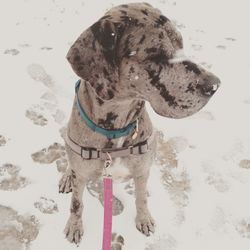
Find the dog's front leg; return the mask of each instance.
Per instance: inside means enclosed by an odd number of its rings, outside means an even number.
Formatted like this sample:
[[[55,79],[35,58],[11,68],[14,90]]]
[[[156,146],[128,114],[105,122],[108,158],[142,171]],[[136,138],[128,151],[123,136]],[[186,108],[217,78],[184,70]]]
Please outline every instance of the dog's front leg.
[[[150,232],[154,233],[155,229],[154,230],[155,224],[154,220],[152,217],[148,209],[147,202],[147,182],[149,174],[149,169],[145,170],[145,169],[139,174],[141,175],[134,175],[135,190],[136,202],[136,208],[137,212],[136,219],[136,226],[138,230],[147,236],[149,236]]]
[[[64,232],[65,234],[67,239],[71,242],[73,242],[78,245],[80,242],[83,235],[82,216],[83,206],[82,197],[83,193],[86,183],[86,179],[85,179],[80,176],[73,173],[72,177],[72,195],[70,211],[70,216],[66,225]]]

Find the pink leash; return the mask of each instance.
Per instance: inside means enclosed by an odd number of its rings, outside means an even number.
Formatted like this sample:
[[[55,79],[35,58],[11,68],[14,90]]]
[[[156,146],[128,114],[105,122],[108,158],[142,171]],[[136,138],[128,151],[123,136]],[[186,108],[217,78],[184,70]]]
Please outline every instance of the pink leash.
[[[112,160],[109,154],[107,153],[110,159],[105,161],[104,168],[103,186],[104,196],[104,216],[103,235],[103,243],[102,250],[110,250],[111,246],[112,230],[112,200],[113,196],[112,183],[112,176],[106,172],[109,172],[107,171],[110,166],[112,162]]]

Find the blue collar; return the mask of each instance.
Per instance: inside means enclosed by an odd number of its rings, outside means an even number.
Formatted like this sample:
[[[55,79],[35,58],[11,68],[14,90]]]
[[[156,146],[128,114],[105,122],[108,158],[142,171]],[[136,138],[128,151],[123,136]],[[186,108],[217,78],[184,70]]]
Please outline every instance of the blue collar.
[[[128,135],[136,126],[136,121],[133,122],[129,124],[124,128],[111,130],[105,129],[96,125],[94,122],[92,122],[83,109],[80,103],[78,95],[78,91],[80,86],[81,81],[80,79],[76,82],[75,86],[76,100],[77,107],[81,117],[83,120],[92,130],[102,134],[107,137],[111,139],[113,139]]]

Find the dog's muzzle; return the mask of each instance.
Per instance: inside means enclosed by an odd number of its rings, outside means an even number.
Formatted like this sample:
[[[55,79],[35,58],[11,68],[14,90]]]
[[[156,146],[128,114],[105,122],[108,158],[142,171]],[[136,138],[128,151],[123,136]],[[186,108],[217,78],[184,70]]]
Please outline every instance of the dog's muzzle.
[[[203,96],[209,97],[213,95],[216,92],[220,85],[220,79],[215,76],[210,76],[206,78],[205,78],[203,83],[198,85],[197,86],[197,87],[200,91]]]

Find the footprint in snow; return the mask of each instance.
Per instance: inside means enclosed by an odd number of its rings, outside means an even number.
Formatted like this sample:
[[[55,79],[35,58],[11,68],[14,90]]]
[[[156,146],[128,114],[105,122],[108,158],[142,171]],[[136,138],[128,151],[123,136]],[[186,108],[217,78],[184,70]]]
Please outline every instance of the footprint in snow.
[[[164,134],[160,131],[158,131],[157,136],[157,148],[156,159],[155,157],[156,162],[160,167],[162,183],[170,195],[171,198],[177,207],[183,208],[183,207],[187,206],[189,198],[188,199],[188,194],[191,188],[190,184],[190,180],[187,172],[183,169],[178,169],[178,154],[189,147],[190,147],[186,138],[182,137],[176,137],[170,138],[167,142],[164,138]]]
[[[206,176],[205,178],[205,182],[209,185],[213,186],[218,192],[223,193],[229,191],[230,187],[229,183],[223,175],[214,169],[214,166],[212,165],[208,162],[203,162],[202,165],[203,170]]]
[[[229,185],[223,178],[220,174],[212,173],[206,178],[206,180],[207,184],[211,185],[219,192],[223,193],[229,191],[230,187]]]
[[[31,108],[27,110],[26,109],[25,115],[28,119],[32,121],[35,125],[44,126],[46,126],[48,122],[47,118],[45,118],[45,116],[41,113],[40,113],[32,108]]]
[[[156,155],[155,159],[156,163],[163,167],[173,167],[173,168],[177,167],[178,162],[176,153],[172,146],[164,139],[164,135],[162,131],[157,131],[156,138],[157,136],[157,146]]]
[[[228,183],[219,175],[215,175],[213,176],[208,176],[206,180],[206,181],[208,184],[213,186],[217,191],[222,193],[225,192],[229,191],[230,187]]]
[[[0,147],[3,146],[5,146],[7,142],[7,139],[2,135],[0,135]]]
[[[130,179],[127,183],[125,187],[124,188],[127,193],[133,196],[135,195],[135,190],[134,183],[133,179]]]
[[[41,101],[45,101],[43,102],[54,104],[56,107],[57,101],[57,99],[55,95],[50,91],[45,92],[44,94],[41,94],[43,95],[39,98],[43,100]]]
[[[250,100],[248,99],[247,99],[243,101],[243,103],[249,105],[250,104]]]
[[[205,31],[200,29],[199,29],[194,30],[198,33],[205,33]]]
[[[21,169],[17,166],[9,163],[3,164],[5,165],[0,166],[0,190],[10,191],[17,190],[24,187],[28,185],[29,181],[28,182],[27,178],[20,176],[19,173]]]
[[[92,181],[90,180],[87,185],[87,189],[90,194],[98,199],[101,203],[103,206],[103,184],[102,180],[94,181]],[[124,206],[120,200],[114,196],[113,197],[113,207],[112,212],[113,216],[114,216],[118,215],[122,213],[124,209]]]
[[[59,124],[62,124],[63,123],[65,119],[65,115],[63,111],[59,109],[56,109],[55,113],[51,115],[53,116],[51,117],[53,117],[55,122]]]
[[[40,200],[34,203],[34,206],[38,209],[43,213],[48,214],[52,214],[58,212],[58,207],[54,200],[45,198],[46,197],[40,197]]]
[[[32,64],[27,67],[27,71],[31,78],[35,80],[35,81],[42,82],[45,86],[49,88],[53,88],[55,86],[54,82],[52,78],[45,70],[41,65],[37,64]]]
[[[170,171],[166,169],[162,169],[161,171],[162,175],[162,182],[164,186],[168,192],[172,201],[173,201],[176,206],[182,208],[187,206],[189,202],[189,193],[191,189],[191,187],[190,180],[188,175],[185,171],[181,171],[174,173],[172,173],[171,169]]]
[[[147,244],[145,250],[159,250],[157,249],[171,250],[175,249],[177,246],[177,242],[172,236],[168,235],[167,237],[163,236],[162,236],[157,239],[155,239],[153,243]]]
[[[250,159],[244,159],[240,161],[239,166],[242,168],[246,169],[250,169]]]
[[[47,50],[48,51],[54,49],[51,47],[46,46],[39,48],[42,50]]]
[[[44,126],[47,125],[48,121],[46,117],[45,113],[46,109],[51,115],[56,123],[61,124],[65,121],[65,114],[62,110],[58,108],[58,104],[57,99],[53,92],[51,91],[46,91],[40,98],[40,104],[33,105],[27,110],[26,111],[26,117],[29,119],[36,125]]]
[[[210,221],[209,225],[212,230],[216,232],[217,231],[223,231],[226,223],[227,223],[227,220],[226,215],[224,211],[221,207],[216,207],[212,215],[212,217]]]
[[[226,46],[224,45],[217,45],[216,48],[223,50],[227,49],[226,48]]]
[[[229,37],[225,38],[225,40],[232,41],[232,42],[236,41],[236,39],[232,37]]]
[[[37,219],[33,216],[29,215],[21,215],[15,210],[9,207],[4,206],[0,205],[0,250],[17,250],[30,249],[29,246],[31,241],[35,240],[39,232],[39,223]]]
[[[19,47],[23,48],[27,48],[31,47],[31,45],[26,43],[22,44],[19,44]]]
[[[246,219],[244,218],[235,225],[235,228],[240,235],[241,237],[250,239],[250,219]]]
[[[56,143],[55,141],[55,143],[46,148],[44,148],[32,154],[31,156],[34,161],[43,164],[49,164],[61,158],[65,158],[66,156],[66,154],[65,147],[59,143]]]
[[[68,162],[66,153],[65,148],[64,146],[58,143],[55,143],[46,148],[44,148],[32,154],[31,156],[34,161],[43,164],[49,164],[55,162],[58,172],[65,173],[68,167]]]
[[[202,45],[196,44],[192,44],[191,47],[196,51],[200,51],[202,49]]]
[[[63,123],[65,119],[65,115],[63,111],[62,110],[58,108],[58,102],[56,97],[53,92],[49,91],[48,91],[44,93],[40,98],[42,102],[42,106],[50,112],[56,123],[61,124]]]
[[[112,233],[112,239],[111,246],[111,250],[122,250],[122,248],[124,245],[124,238],[120,235],[116,233]]]
[[[230,145],[230,147],[225,153],[222,157],[222,159],[230,163],[240,164],[239,163],[239,161],[242,159],[243,155],[247,155],[249,154],[249,150],[248,149],[250,145],[249,146],[247,142],[246,146],[242,141],[237,139]]]
[[[20,51],[16,49],[8,49],[4,51],[4,54],[7,54],[15,56],[16,55],[20,53]]]
[[[126,192],[130,195],[134,196],[135,198],[135,186],[133,178],[132,177],[129,181],[128,179],[126,186],[124,188]],[[148,191],[147,192],[147,197],[151,196],[150,195]]]

